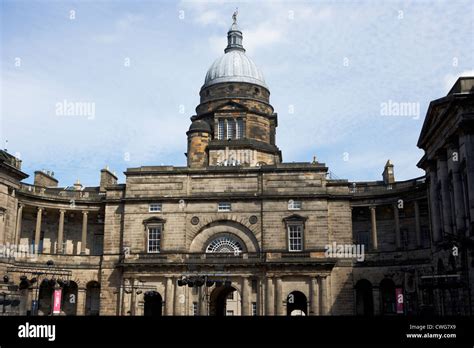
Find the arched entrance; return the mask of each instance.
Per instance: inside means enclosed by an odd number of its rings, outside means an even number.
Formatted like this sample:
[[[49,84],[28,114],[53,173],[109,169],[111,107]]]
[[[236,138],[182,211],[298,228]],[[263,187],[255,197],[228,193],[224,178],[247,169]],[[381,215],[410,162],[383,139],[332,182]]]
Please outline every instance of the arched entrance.
[[[76,315],[77,308],[77,304],[78,284],[73,281],[69,281],[64,284],[62,291],[62,300],[61,309],[65,315],[71,316]]]
[[[307,314],[307,299],[305,295],[301,292],[299,291],[293,291],[288,295],[287,300],[287,315],[290,316],[306,316]]]
[[[395,286],[394,282],[390,279],[383,279],[380,284],[381,306],[381,310],[382,314],[395,314],[396,304]]]
[[[144,316],[161,316],[162,314],[162,298],[160,294],[158,292],[154,291],[147,291],[144,295]]]
[[[373,301],[373,294],[372,285],[367,279],[362,279],[357,282],[356,287],[356,314],[359,315],[370,316],[374,314]]]
[[[97,281],[92,281],[87,284],[86,289],[86,306],[85,315],[91,316],[98,315],[99,315],[100,307],[100,285]]]
[[[47,279],[44,279],[41,283],[39,288],[38,301],[38,315],[43,316],[47,316],[52,314],[52,304],[53,290],[54,282]]]
[[[216,284],[216,286],[213,290],[210,296],[210,306],[209,311],[210,315],[215,316],[234,316],[241,315],[241,311],[240,304],[241,304],[239,292],[235,288],[230,285],[224,285]]]

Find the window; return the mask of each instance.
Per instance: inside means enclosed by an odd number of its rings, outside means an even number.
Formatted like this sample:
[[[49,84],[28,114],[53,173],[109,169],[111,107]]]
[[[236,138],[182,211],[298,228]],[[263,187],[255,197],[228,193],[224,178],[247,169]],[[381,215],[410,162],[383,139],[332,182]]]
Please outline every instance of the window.
[[[360,245],[364,245],[364,249],[367,250],[369,249],[369,232],[367,231],[362,231],[357,233],[357,243]]]
[[[233,291],[231,292],[227,295],[227,299],[230,300],[234,300],[234,292]]]
[[[228,119],[227,122],[227,139],[235,139],[236,137],[236,129],[235,120],[231,119]]]
[[[218,212],[230,212],[231,210],[231,203],[224,202],[220,202],[219,204],[218,202]]]
[[[149,226],[148,229],[148,253],[159,253],[160,251],[161,239],[162,226]]]
[[[149,205],[149,212],[161,212],[162,208],[162,204],[160,203],[152,203],[150,204]]]
[[[303,247],[302,243],[303,231],[303,225],[301,224],[291,224],[289,225],[288,226],[288,243],[289,251],[302,251],[302,247]]]
[[[237,256],[241,254],[243,250],[241,243],[237,240],[229,235],[224,235],[216,238],[212,240],[209,244],[206,249],[206,253],[232,253]]]
[[[244,136],[244,128],[243,119],[237,119],[237,134],[236,138],[238,139],[242,139]]]
[[[226,312],[226,316],[234,316],[234,311],[232,310],[227,310]]]
[[[197,302],[193,302],[192,307],[192,312],[193,316],[198,316],[198,304]]]
[[[428,245],[430,242],[430,230],[428,226],[421,226],[421,242],[422,246]]]
[[[221,140],[223,140],[225,135],[224,136],[225,130],[225,121],[222,119],[221,118],[218,122],[218,134],[217,138]]]
[[[288,205],[288,210],[301,210],[302,203],[301,201],[293,200],[289,200]]]
[[[252,302],[252,316],[257,316],[257,304],[256,302]]]
[[[401,247],[405,249],[407,249],[409,244],[409,240],[408,229],[404,228],[401,228],[400,231]]]
[[[252,279],[251,282],[251,288],[253,293],[257,293],[257,279]]]

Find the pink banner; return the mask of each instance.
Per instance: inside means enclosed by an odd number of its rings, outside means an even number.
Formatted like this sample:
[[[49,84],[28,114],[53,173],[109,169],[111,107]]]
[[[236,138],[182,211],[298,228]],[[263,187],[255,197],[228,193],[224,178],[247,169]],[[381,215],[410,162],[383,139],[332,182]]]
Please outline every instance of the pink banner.
[[[396,288],[396,313],[399,314],[403,314],[404,312],[404,298],[403,289],[401,288]]]
[[[62,290],[60,289],[56,289],[58,290],[54,290],[53,307],[53,314],[60,314],[61,310],[61,306]]]

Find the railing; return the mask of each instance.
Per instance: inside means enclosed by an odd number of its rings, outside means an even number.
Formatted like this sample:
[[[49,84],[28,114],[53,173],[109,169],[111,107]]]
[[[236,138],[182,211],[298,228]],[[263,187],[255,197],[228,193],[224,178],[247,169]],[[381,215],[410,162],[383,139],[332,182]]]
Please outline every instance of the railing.
[[[361,183],[354,182],[349,184],[349,189],[352,194],[358,194],[363,195],[368,193],[373,194],[378,194],[389,193],[395,191],[404,190],[418,187],[426,183],[425,177],[420,177],[412,180],[397,182],[392,184],[388,184],[380,183],[378,184],[361,182]]]
[[[20,183],[20,192],[31,194],[43,197],[59,198],[63,198],[71,200],[99,200],[105,196],[98,191],[82,190],[68,190],[64,188],[47,188],[24,183]]]
[[[95,266],[99,267],[101,260],[101,256],[93,255],[62,254],[45,254],[19,253],[6,258],[1,258],[5,261],[9,262],[13,264],[25,266],[31,265],[34,267],[42,266],[46,267],[47,262],[51,260],[56,265],[62,265],[66,267],[72,267]]]
[[[281,260],[283,262],[295,260],[304,261],[313,261],[322,259],[318,253],[304,252],[293,253],[287,252],[278,252],[264,253],[254,252],[250,253],[246,252],[236,254],[232,253],[157,253],[151,254],[143,253],[126,255],[122,259],[122,264],[139,264],[143,263],[148,264],[171,264],[175,263],[190,264],[208,263],[217,264],[244,264],[264,262],[269,261],[273,262]]]

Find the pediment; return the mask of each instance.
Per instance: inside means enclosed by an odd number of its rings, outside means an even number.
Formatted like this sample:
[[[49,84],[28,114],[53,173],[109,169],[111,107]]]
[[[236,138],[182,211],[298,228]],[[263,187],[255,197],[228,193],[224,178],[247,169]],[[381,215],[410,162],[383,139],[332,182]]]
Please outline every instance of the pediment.
[[[155,224],[162,224],[166,222],[167,221],[159,217],[151,217],[142,221],[144,225]]]
[[[236,102],[230,101],[228,101],[216,107],[215,112],[215,113],[226,112],[247,112],[248,108],[244,105]]]
[[[283,218],[283,221],[287,223],[290,222],[295,222],[300,221],[298,222],[303,222],[307,220],[307,217],[302,216],[297,214],[293,214],[287,217]]]

